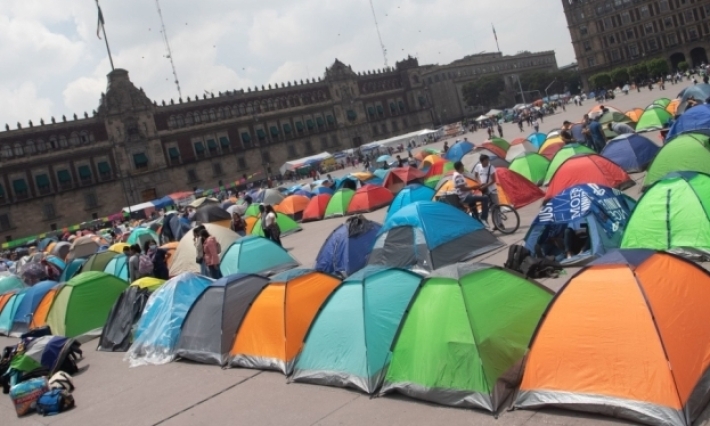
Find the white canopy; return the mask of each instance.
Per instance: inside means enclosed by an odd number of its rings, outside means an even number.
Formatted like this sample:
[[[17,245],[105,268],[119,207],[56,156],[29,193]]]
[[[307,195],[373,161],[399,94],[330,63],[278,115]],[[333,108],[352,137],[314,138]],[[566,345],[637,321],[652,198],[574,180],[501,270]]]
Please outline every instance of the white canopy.
[[[146,202],[144,203],[139,204],[129,207],[124,207],[123,210],[125,212],[135,212],[144,210],[149,208],[154,210],[155,209],[155,205],[150,202]]]
[[[502,111],[500,110],[495,109],[491,109],[488,113],[485,114],[488,116],[496,116],[502,113]]]
[[[323,152],[312,156],[305,157],[300,159],[288,161],[279,169],[282,174],[288,171],[294,171],[308,162],[313,160],[320,161],[324,160],[333,156],[327,152]]]
[[[415,140],[417,144],[419,144],[430,136],[439,136],[443,133],[443,129],[435,130],[425,129],[397,136],[383,140],[375,141],[361,146],[361,149],[370,149],[383,146],[385,147],[408,143],[412,140]]]
[[[476,118],[475,122],[476,121],[480,122],[485,121],[489,119],[487,116],[482,115],[477,118]]]

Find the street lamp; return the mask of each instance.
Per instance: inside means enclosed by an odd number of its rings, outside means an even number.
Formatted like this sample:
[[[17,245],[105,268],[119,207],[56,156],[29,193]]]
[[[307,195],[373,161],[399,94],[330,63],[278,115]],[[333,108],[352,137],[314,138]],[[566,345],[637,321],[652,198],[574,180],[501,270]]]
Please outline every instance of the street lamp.
[[[548,89],[556,82],[556,78],[553,79],[553,80],[545,89],[546,99],[547,97],[549,101]]]

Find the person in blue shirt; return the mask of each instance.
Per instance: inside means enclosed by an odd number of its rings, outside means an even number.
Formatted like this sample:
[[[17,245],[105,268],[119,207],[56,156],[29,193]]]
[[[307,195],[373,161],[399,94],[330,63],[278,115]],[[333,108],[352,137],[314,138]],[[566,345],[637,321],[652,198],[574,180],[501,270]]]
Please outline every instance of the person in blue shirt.
[[[603,131],[602,126],[599,122],[598,117],[591,120],[588,125],[588,128],[591,135],[592,143],[592,148],[598,153],[602,151],[606,144],[606,138]]]

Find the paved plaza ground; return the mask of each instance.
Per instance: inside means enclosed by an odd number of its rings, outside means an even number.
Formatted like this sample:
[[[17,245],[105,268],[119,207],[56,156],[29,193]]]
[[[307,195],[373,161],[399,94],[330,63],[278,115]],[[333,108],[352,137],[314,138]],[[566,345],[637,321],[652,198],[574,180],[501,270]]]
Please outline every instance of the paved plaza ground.
[[[121,353],[95,352],[95,340],[84,344],[85,360],[80,364],[89,368],[75,378],[77,407],[72,411],[53,417],[30,416],[17,420],[9,397],[0,395],[0,425],[133,425],[283,425],[296,426],[319,425],[408,425],[499,425],[566,425],[629,424],[607,418],[560,410],[516,411],[502,411],[497,419],[489,413],[474,410],[447,408],[397,396],[373,398],[351,390],[303,384],[288,384],[283,374],[243,369],[225,369],[181,361],[162,366],[149,366],[129,368]],[[283,238],[284,245],[305,267],[312,267],[320,246],[332,230],[345,220],[340,218],[303,224],[303,231]],[[674,98],[685,85],[668,85],[665,91],[656,90],[620,96],[607,103],[624,111],[636,107],[643,108],[659,97]],[[577,121],[596,103],[588,100],[582,107],[568,106],[566,111],[545,118],[540,130],[544,132],[560,127],[564,120]],[[521,242],[540,206],[539,202],[520,210],[521,228],[513,235],[500,237],[507,245]],[[507,255],[507,247],[479,257],[474,260],[502,266]],[[529,134],[533,129],[526,127],[522,134],[514,124],[504,124],[504,138],[508,140]],[[542,282],[556,292],[577,269],[570,268],[559,278]],[[460,136],[478,144],[486,138],[486,132],[480,131]],[[637,184],[626,192],[638,199],[643,174],[632,175]],[[365,216],[380,222],[384,219],[386,208]],[[0,347],[15,343],[15,339],[0,338]],[[661,144],[655,131],[647,136],[655,142]],[[710,424],[707,410],[699,424]],[[333,173],[334,178],[349,173],[354,169]],[[443,140],[431,146],[441,148]]]

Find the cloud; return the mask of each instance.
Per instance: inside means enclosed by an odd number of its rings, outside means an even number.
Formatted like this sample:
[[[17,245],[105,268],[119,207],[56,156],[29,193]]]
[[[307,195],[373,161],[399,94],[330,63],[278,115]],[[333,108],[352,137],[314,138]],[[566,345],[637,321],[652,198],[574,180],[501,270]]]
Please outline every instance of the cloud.
[[[0,104],[0,116],[3,123],[9,124],[11,128],[15,128],[17,121],[21,123],[24,128],[31,119],[36,125],[42,117],[47,122],[53,110],[53,104],[51,100],[38,95],[37,87],[33,84],[29,82],[25,82],[14,88],[9,88],[4,86],[0,87],[0,99],[4,99]]]

